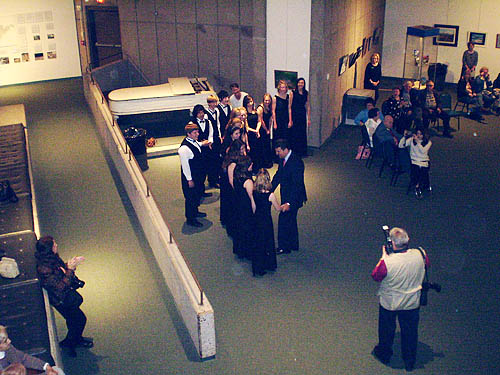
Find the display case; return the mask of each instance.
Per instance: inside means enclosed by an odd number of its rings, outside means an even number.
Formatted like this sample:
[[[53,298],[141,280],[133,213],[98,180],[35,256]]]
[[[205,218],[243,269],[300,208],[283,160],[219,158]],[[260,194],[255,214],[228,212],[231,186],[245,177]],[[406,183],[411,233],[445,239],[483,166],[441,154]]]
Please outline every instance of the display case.
[[[403,78],[408,79],[412,79],[416,81],[417,87],[420,84],[424,85],[426,80],[429,79],[435,80],[435,75],[436,69],[431,69],[432,76],[428,77],[429,67],[437,64],[438,50],[438,46],[433,44],[433,40],[439,33],[439,28],[421,25],[417,26],[412,26],[407,28],[405,54],[403,72]]]

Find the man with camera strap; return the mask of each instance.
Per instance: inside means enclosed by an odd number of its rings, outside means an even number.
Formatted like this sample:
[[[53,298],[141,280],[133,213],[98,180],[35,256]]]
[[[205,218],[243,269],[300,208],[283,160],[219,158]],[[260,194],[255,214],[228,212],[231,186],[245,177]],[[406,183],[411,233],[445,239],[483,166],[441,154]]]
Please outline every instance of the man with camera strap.
[[[379,295],[379,323],[378,327],[379,341],[371,353],[382,363],[388,365],[393,352],[392,348],[394,339],[397,316],[401,331],[401,343],[402,355],[407,371],[412,371],[415,365],[418,339],[418,331],[420,300],[422,285],[429,262],[427,255],[423,250],[408,248],[409,238],[407,232],[403,229],[395,227],[389,231],[388,245],[392,244],[392,250],[383,245],[381,258],[372,272],[372,278],[377,282],[381,282],[377,295]]]

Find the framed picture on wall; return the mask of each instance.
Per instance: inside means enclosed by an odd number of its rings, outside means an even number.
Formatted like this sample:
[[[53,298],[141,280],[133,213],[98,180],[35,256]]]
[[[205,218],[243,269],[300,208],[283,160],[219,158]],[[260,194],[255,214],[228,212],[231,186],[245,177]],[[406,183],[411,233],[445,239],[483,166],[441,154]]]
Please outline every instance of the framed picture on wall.
[[[275,79],[275,87],[277,87],[278,83],[281,79],[288,83],[287,84],[290,89],[294,89],[296,88],[296,84],[298,77],[298,72],[294,71],[288,71],[276,70],[274,71]]]
[[[483,46],[485,45],[486,37],[486,33],[472,32],[470,32],[469,35],[469,39],[468,41],[473,43],[476,45]]]
[[[349,55],[344,55],[346,56],[342,56],[339,60],[339,76],[343,74],[347,69],[349,61]]]
[[[497,34],[496,39],[496,48],[500,48],[500,34]]]
[[[457,47],[458,43],[459,26],[439,24],[434,24],[434,27],[439,28],[439,35],[433,39],[433,45],[441,45],[446,46]]]

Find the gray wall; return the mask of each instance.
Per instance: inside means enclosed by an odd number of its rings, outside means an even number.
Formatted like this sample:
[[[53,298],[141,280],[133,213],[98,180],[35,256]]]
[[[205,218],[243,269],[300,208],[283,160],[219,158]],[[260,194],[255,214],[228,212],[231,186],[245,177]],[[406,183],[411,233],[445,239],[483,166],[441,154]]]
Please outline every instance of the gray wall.
[[[166,82],[169,77],[187,76],[191,77],[195,74],[208,77],[216,89],[224,88],[229,90],[229,84],[237,81],[242,89],[259,97],[265,92],[265,0],[116,0],[120,17],[123,50],[143,72],[153,84]]]

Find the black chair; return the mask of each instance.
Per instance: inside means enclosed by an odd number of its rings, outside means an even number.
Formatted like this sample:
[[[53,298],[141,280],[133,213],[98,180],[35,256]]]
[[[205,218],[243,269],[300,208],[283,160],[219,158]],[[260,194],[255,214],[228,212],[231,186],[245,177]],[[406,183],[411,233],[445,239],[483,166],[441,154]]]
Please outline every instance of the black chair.
[[[411,164],[411,160],[409,155],[409,151],[407,147],[403,148],[398,148],[396,153],[395,166],[391,177],[390,186],[396,186],[399,176],[405,173],[410,174]]]
[[[371,152],[366,162],[366,166],[369,170],[370,169],[373,163],[374,158],[377,156],[383,156],[383,150],[382,145],[378,139],[374,134],[372,138],[373,147],[371,148]],[[378,125],[381,126],[385,126],[382,124]]]
[[[366,149],[371,149],[370,139],[369,136],[366,126],[362,125],[360,128],[361,131],[362,141],[360,145],[362,148],[361,156],[362,156]]]
[[[451,106],[451,102],[452,102],[450,94],[446,93],[442,93],[440,96],[440,100],[441,104],[440,105],[443,112],[447,113],[450,118],[456,118],[457,120],[458,126],[458,130],[460,130],[460,117],[465,114],[462,111],[458,112],[453,109],[452,111]],[[439,120],[437,117],[437,126],[439,132]],[[467,103],[467,107],[468,109],[468,105]]]
[[[454,108],[453,110],[458,112],[461,112],[467,114],[470,112],[469,107],[469,103],[462,100],[460,100],[464,98],[458,98]],[[465,108],[465,112],[464,110]],[[458,108],[458,111],[457,110]]]

